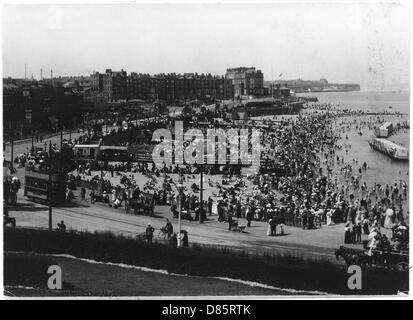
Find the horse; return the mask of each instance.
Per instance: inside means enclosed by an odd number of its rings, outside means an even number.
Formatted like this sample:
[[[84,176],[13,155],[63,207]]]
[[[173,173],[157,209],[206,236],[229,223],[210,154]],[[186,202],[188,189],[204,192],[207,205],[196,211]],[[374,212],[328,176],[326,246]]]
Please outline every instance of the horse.
[[[343,246],[339,246],[341,247],[335,251],[336,260],[339,261],[340,256],[343,258],[346,263],[347,266],[354,265],[358,265],[362,266],[371,265],[372,259],[372,258],[363,252],[351,248],[347,248]]]

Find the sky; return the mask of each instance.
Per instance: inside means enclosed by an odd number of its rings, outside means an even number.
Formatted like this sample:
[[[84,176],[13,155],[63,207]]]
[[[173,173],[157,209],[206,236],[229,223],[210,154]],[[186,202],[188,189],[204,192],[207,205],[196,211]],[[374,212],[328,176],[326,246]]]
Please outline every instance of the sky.
[[[40,69],[44,69],[43,76],[50,77],[50,68],[54,76],[67,75],[87,75],[95,71],[104,72],[106,68],[151,74],[174,72],[178,73],[193,72],[223,75],[228,67],[253,66],[263,71],[265,80],[290,79],[302,78],[308,80],[326,78],[329,82],[350,83],[360,83],[363,90],[402,90],[410,87],[410,75],[411,13],[409,9],[397,4],[332,4],[298,4],[276,3],[272,4],[200,4],[60,5],[56,7],[45,5],[4,5],[2,12],[2,30],[3,76],[24,77],[25,63],[28,77],[40,78]]]

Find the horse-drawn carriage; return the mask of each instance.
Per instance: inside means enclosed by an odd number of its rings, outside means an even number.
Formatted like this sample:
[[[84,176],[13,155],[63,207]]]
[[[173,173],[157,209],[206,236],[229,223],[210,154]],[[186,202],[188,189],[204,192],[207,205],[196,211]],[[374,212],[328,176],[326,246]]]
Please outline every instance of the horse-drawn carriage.
[[[369,249],[366,246],[365,249],[357,249],[340,246],[340,248],[334,252],[337,260],[341,257],[344,259],[347,265],[371,266],[375,265],[376,266],[386,267],[392,270],[399,271],[407,272],[409,269],[409,255],[408,250],[398,250],[391,246],[386,248],[380,247]]]
[[[335,252],[336,258],[343,257],[347,265],[361,265],[359,266],[372,265],[385,267],[397,271],[403,271],[407,272],[409,269],[409,244],[408,227],[402,223],[392,228],[392,236],[390,240],[376,228],[376,230],[373,229],[369,237],[370,240],[363,241],[363,249],[359,249],[349,248],[342,246],[337,250]]]

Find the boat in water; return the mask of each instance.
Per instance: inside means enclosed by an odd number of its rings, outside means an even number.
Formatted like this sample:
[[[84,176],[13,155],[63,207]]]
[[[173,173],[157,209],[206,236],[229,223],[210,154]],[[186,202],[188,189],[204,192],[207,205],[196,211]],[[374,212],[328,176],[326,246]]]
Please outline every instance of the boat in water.
[[[408,149],[393,142],[386,139],[380,138],[374,138],[368,141],[368,142],[371,148],[372,148],[379,151],[395,160],[409,160],[409,153]]]

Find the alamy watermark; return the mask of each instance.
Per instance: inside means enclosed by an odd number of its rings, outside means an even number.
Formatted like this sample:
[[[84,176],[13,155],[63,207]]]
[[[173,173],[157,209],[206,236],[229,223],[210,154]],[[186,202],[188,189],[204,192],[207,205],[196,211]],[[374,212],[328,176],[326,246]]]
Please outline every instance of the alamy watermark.
[[[174,137],[169,129],[159,129],[155,130],[151,140],[160,143],[153,148],[152,157],[153,161],[158,168],[162,168],[165,165],[177,165],[186,164],[190,165],[199,164],[215,164],[219,165],[240,164],[250,166],[257,173],[259,169],[261,154],[261,147],[260,143],[261,133],[259,129],[239,129],[233,128],[226,130],[219,128],[208,128],[205,136],[201,129],[189,128],[184,134],[183,121],[176,121],[174,129]]]
[[[356,290],[361,290],[362,288],[362,270],[360,266],[358,265],[350,265],[348,268],[347,273],[352,275],[348,278],[347,283],[348,289],[353,290],[358,289]]]
[[[62,288],[62,271],[60,266],[58,265],[52,265],[48,268],[47,272],[48,274],[52,274],[51,275],[48,279],[47,285],[50,290],[61,290]]]

